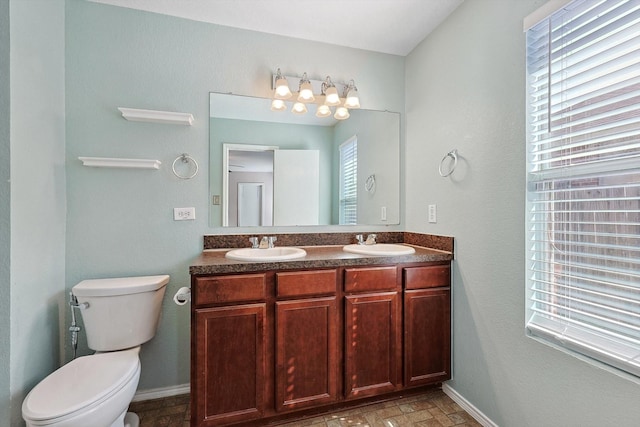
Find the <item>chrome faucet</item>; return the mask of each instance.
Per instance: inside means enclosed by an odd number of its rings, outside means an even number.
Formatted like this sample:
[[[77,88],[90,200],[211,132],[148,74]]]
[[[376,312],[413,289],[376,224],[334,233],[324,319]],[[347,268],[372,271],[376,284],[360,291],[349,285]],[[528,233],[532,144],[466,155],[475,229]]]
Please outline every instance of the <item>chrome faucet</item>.
[[[259,248],[258,239],[258,237],[250,237],[249,240],[252,245],[253,250],[254,249]]]
[[[275,241],[277,241],[277,237],[275,236],[263,236],[260,242],[259,247],[260,249],[273,248],[274,246]]]
[[[367,245],[375,245],[377,236],[376,234],[369,234],[364,244]]]

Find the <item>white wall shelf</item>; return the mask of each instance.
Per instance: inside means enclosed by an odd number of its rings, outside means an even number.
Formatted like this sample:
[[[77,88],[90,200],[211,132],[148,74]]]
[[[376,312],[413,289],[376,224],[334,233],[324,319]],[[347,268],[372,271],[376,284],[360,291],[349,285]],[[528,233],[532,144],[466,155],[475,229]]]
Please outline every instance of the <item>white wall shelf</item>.
[[[191,113],[171,112],[151,110],[138,109],[118,107],[118,109],[122,114],[123,118],[130,121],[149,122],[157,123],[176,124],[190,126],[193,124],[194,118]]]
[[[159,169],[162,161],[147,159],[134,159],[112,158],[86,157],[78,157],[78,159],[82,161],[84,166],[93,167],[120,168],[158,169]]]

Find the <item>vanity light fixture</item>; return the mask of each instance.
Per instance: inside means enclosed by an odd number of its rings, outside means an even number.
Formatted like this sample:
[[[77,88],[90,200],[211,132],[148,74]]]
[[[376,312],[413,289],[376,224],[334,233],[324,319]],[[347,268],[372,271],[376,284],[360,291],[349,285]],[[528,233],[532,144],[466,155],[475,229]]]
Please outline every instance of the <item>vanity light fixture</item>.
[[[324,104],[320,105],[319,105],[316,112],[316,116],[322,118],[326,117],[330,117],[332,114],[331,110],[328,105]]]
[[[303,103],[310,102],[314,102],[315,100],[312,84],[311,83],[307,76],[307,73],[305,72],[301,80],[300,79],[299,90],[298,101]]]
[[[300,77],[283,75],[279,67],[276,74],[272,76],[273,99],[271,105],[271,111],[285,111],[293,100],[292,112],[296,114],[304,114],[309,110],[305,104],[313,103],[317,105],[315,116],[320,117],[333,117],[338,120],[344,120],[350,117],[349,109],[356,109],[361,107],[358,92],[353,79],[347,83],[333,82],[330,76],[326,77],[324,81],[316,80],[310,80],[306,72]],[[290,87],[298,86],[298,92],[291,93]],[[336,107],[334,113],[331,107]]]
[[[349,118],[350,114],[347,108],[343,107],[338,107],[334,115],[334,118],[338,120],[345,120]]]
[[[355,109],[360,108],[360,104],[359,99],[357,87],[355,85],[354,80],[351,80],[345,90],[346,94],[345,97],[346,97],[344,105],[346,108]]]
[[[331,80],[330,76],[327,76],[325,82],[322,83],[322,91],[325,96],[325,100],[324,105],[329,106],[335,106],[340,105],[341,101],[337,89]]]
[[[271,105],[271,110],[274,111],[283,111],[287,109],[287,107],[283,99],[273,99]]]
[[[283,100],[291,98],[292,93],[288,85],[287,78],[283,77],[279,68],[278,67],[275,84],[274,98],[277,99]]]
[[[307,112],[307,108],[305,104],[301,102],[298,102],[294,103],[292,110],[293,113],[298,114],[304,114]]]

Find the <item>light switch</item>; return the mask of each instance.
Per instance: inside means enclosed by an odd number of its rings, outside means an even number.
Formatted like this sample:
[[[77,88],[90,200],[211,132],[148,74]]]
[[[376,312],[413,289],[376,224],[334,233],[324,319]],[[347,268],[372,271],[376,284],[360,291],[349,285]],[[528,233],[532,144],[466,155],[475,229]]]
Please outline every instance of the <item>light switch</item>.
[[[437,208],[435,204],[430,204],[428,207],[428,222],[431,223],[436,223],[437,221]]]

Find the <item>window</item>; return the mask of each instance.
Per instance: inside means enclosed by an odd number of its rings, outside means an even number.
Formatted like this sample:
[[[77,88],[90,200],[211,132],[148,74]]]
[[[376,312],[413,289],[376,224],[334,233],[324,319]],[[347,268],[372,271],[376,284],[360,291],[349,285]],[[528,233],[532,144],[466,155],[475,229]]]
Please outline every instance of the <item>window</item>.
[[[339,195],[340,199],[339,214],[339,224],[344,225],[353,225],[357,224],[357,136],[353,137],[341,144],[339,148],[340,156],[340,187]]]
[[[527,165],[527,329],[529,334],[640,377],[640,1],[636,0],[574,1],[527,31],[528,140]]]

